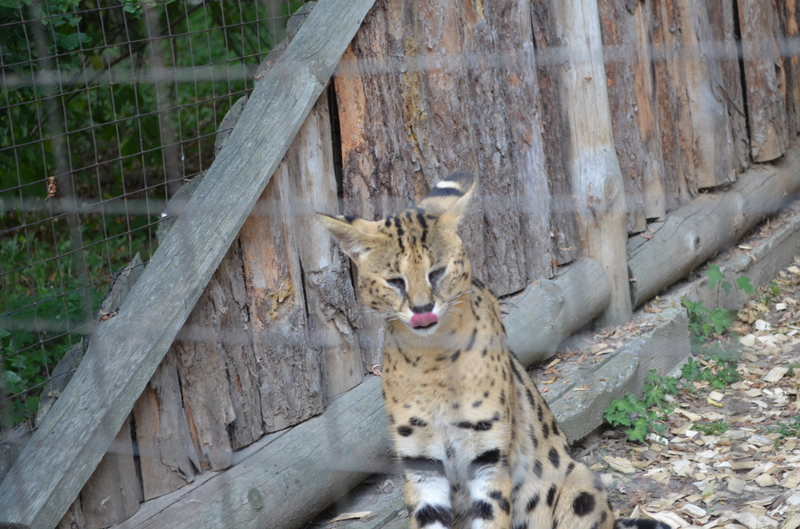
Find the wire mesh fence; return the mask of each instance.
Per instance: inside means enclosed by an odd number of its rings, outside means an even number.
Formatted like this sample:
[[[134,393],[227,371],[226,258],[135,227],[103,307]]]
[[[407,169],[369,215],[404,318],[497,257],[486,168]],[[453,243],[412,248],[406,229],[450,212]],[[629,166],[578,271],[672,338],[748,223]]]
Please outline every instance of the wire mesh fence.
[[[91,330],[103,292],[117,271],[139,253],[145,264],[157,245],[155,231],[166,202],[185,182],[206,170],[214,158],[214,140],[219,124],[232,103],[253,88],[253,75],[261,59],[283,38],[288,17],[303,0],[275,0],[210,2],[186,0],[146,3],[131,0],[91,1],[66,0],[1,0],[0,5],[0,249],[0,345],[2,349],[0,417],[1,434],[35,417],[41,394],[58,361]]]

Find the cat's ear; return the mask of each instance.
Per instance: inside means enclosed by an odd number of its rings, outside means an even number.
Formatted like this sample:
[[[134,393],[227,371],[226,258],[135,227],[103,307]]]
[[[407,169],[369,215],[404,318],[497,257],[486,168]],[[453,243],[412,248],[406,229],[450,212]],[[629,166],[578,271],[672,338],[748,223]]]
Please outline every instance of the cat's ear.
[[[432,214],[440,217],[439,225],[456,228],[467,210],[477,186],[477,180],[471,172],[460,171],[451,174],[436,184],[427,197],[421,201],[420,206]]]
[[[338,242],[343,251],[357,263],[361,256],[372,248],[375,242],[375,236],[377,229],[377,223],[364,220],[348,216],[333,216],[317,213],[315,217],[333,236]]]

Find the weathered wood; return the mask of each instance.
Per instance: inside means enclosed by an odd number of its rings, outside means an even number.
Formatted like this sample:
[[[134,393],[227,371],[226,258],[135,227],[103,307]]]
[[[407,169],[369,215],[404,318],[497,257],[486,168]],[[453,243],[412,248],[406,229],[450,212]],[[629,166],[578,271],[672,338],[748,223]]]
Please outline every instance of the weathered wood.
[[[387,462],[389,449],[388,424],[380,395],[380,378],[370,377],[357,387],[332,401],[322,416],[306,421],[225,472],[218,474],[182,496],[180,501],[159,508],[143,511],[119,525],[115,529],[179,527],[239,527],[243,528],[282,527],[297,527],[336,500],[368,475],[383,468]]]
[[[363,383],[332,401],[324,413],[293,428],[261,449],[248,448],[249,455],[227,471],[210,477],[177,493],[180,497],[162,498],[143,508],[129,520],[117,525],[114,529],[135,529],[171,527],[297,527],[314,516],[371,473],[385,470],[391,452],[387,421],[381,398],[380,378],[368,376]],[[530,286],[522,295],[504,300],[504,321],[513,345],[523,352],[523,361],[533,358],[535,352],[548,351],[569,332],[588,323],[608,297],[609,288],[601,266],[589,259],[581,259],[552,280]],[[542,329],[539,319],[532,328],[532,318],[548,318],[546,328]],[[559,302],[557,292],[565,297]]]
[[[465,168],[480,174],[481,189],[474,207],[482,213],[470,217],[461,230],[476,271],[500,295],[518,291],[533,277],[552,275],[555,257],[552,247],[550,221],[551,213],[540,117],[529,0],[504,0],[487,4],[479,2],[384,0],[365,21],[336,75],[336,86],[342,142],[345,213],[372,219],[393,212],[425,196],[431,185],[453,170]]]
[[[537,67],[538,86],[540,95],[540,117],[544,134],[543,148],[545,157],[545,167],[550,193],[550,251],[554,256],[555,264],[560,265],[570,263],[580,255],[580,236],[576,220],[575,205],[570,181],[565,176],[567,172],[567,147],[570,143],[569,126],[563,113],[564,106],[562,90],[560,86],[559,71],[564,61],[563,46],[559,21],[550,12],[552,3],[547,0],[531,0],[531,17]]]
[[[722,84],[714,88],[717,94],[722,97],[727,112],[730,131],[732,159],[732,168],[736,174],[743,174],[750,166],[750,152],[742,85],[738,45],[736,34],[738,23],[734,15],[734,4],[737,0],[706,0],[709,23],[713,37],[712,41],[715,45],[716,56],[719,61],[722,72]]]
[[[75,376],[0,486],[0,512],[3,520],[41,527],[54,527],[92,473],[159,364],[289,146],[373,2],[369,0],[327,0],[315,8],[281,58],[256,87],[240,121],[218,157],[121,308],[119,314],[100,325]]]
[[[628,243],[628,264],[632,278],[631,289],[634,306],[639,306],[663,289],[685,276],[695,267],[709,259],[723,247],[734,242],[766,216],[774,213],[790,198],[800,192],[800,146],[794,145],[785,157],[771,166],[754,168],[742,175],[729,191],[716,196],[702,195],[691,204],[672,213],[665,222],[654,225],[655,231],[650,239],[634,237]]]
[[[177,489],[192,481],[201,467],[182,402],[182,397],[177,369],[177,354],[174,347],[171,347],[133,408],[134,419],[137,426],[136,432],[144,500],[148,500],[168,493]]]
[[[625,186],[627,214],[627,232],[636,233],[645,231],[648,218],[662,218],[666,212],[666,204],[661,181],[663,174],[653,75],[650,41],[650,4],[645,2],[632,2],[625,0],[603,0],[598,3],[604,48],[605,65],[608,82],[608,94],[614,133],[614,142]]]
[[[683,74],[680,36],[675,30],[681,27],[681,21],[676,0],[652,0],[653,26],[653,60],[661,144],[662,159],[664,170],[664,186],[668,212],[688,202],[697,191],[694,179],[694,159],[691,154],[692,144],[687,141],[691,136],[691,116],[686,107],[687,91],[685,78]]]
[[[691,116],[690,137],[685,140],[691,147],[691,153],[694,159],[694,179],[699,189],[725,184],[735,180],[733,163],[731,131],[728,122],[728,112],[720,88],[724,82],[721,65],[718,56],[717,45],[714,40],[706,7],[706,0],[678,0],[679,15],[681,20],[681,36],[682,59],[687,91],[686,108]]]
[[[759,162],[774,160],[785,153],[789,145],[786,100],[786,82],[782,56],[778,38],[780,34],[779,20],[774,1],[752,0],[738,0],[738,8],[746,91],[748,121],[750,136],[751,156],[754,161]]]
[[[360,320],[350,274],[349,261],[332,241],[329,233],[314,218],[314,212],[338,212],[337,190],[333,164],[333,149],[327,96],[319,99],[297,136],[285,159],[289,175],[289,193],[292,204],[292,218],[288,224],[293,229],[303,273],[303,285],[308,316],[310,345],[313,349],[323,352],[327,395],[332,397],[351,389],[363,380],[362,358],[357,335]]]
[[[135,468],[130,416],[123,425],[111,446],[81,492],[81,507],[87,529],[102,529],[127,519],[137,512],[142,496],[142,489]]]
[[[777,13],[780,23],[779,44],[784,68],[786,84],[785,95],[787,114],[788,137],[791,141],[800,131],[800,50],[797,44],[800,34],[798,4],[798,0],[785,0],[777,3]]]
[[[248,299],[250,321],[259,385],[262,415],[265,432],[277,431],[305,420],[321,412],[326,402],[323,373],[323,359],[321,351],[309,347],[308,329],[303,298],[303,280],[296,248],[298,244],[291,226],[295,221],[292,209],[289,181],[291,177],[287,163],[283,162],[278,167],[270,183],[241,229],[240,238],[243,261],[243,270]]]
[[[522,293],[502,299],[501,303],[505,314],[503,321],[507,329],[509,346],[525,366],[542,362],[555,354],[558,344],[603,312],[611,301],[611,285],[603,267],[593,259],[583,257],[561,270],[553,280],[543,278],[529,285]],[[536,329],[536,339],[531,341],[531,329]]]
[[[612,299],[602,316],[604,324],[617,324],[628,320],[631,313],[627,266],[618,256],[623,255],[627,236],[624,186],[616,154],[613,136],[597,4],[590,0],[553,1],[551,8],[561,24],[566,61],[560,68],[560,83],[564,93],[565,113],[569,119],[570,135],[568,169],[575,201],[584,254],[598,261],[604,268],[611,282]]]

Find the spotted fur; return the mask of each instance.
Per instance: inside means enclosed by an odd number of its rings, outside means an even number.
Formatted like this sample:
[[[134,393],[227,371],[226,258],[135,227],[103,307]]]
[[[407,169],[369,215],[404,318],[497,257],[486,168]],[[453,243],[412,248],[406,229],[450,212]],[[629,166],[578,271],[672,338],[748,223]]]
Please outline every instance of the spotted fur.
[[[439,182],[424,201],[400,214],[376,222],[348,217],[318,215],[318,219],[334,236],[358,268],[358,288],[365,305],[387,316],[383,363],[383,395],[396,451],[405,473],[405,495],[412,528],[612,529],[615,524],[602,484],[585,465],[571,458],[566,438],[542,396],[509,348],[496,298],[482,282],[472,276],[470,263],[456,230],[476,187],[472,174],[458,172]],[[643,520],[619,520],[616,528],[669,529]]]

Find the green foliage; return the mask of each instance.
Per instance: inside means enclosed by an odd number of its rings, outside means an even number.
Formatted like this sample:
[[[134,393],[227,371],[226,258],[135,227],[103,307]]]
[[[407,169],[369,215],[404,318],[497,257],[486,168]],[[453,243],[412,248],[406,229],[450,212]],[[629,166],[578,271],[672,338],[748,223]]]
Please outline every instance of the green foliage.
[[[704,342],[714,333],[720,335],[732,327],[737,311],[724,309],[719,307],[712,309],[705,307],[702,301],[694,302],[684,298],[682,302],[686,308],[689,319],[689,327],[695,341]],[[741,274],[732,284],[725,276],[718,265],[709,263],[706,273],[709,283],[709,287],[713,290],[720,287],[728,296],[734,286],[745,293],[752,295],[755,291],[748,277]]]
[[[678,380],[673,377],[660,377],[653,368],[648,374],[645,380],[644,399],[640,399],[628,392],[622,399],[614,400],[604,414],[604,419],[614,427],[627,427],[626,432],[629,439],[633,441],[644,442],[646,435],[651,432],[661,435],[666,430],[662,420],[673,410],[673,406],[667,401],[667,395],[677,395]]]
[[[720,435],[726,432],[730,428],[729,424],[723,421],[707,423],[697,423],[693,425],[694,429],[706,435]]]
[[[682,378],[685,382],[686,386],[690,388],[693,382],[707,382],[713,389],[721,389],[740,379],[737,368],[739,358],[738,351],[723,349],[717,341],[701,348],[699,362],[691,358],[681,367]]]
[[[775,441],[775,447],[777,448],[780,442],[787,437],[796,437],[800,436],[800,414],[796,414],[788,420],[777,423],[775,427],[768,428],[770,429],[768,430],[779,435],[779,436]]]
[[[644,442],[648,433],[662,435],[666,428],[664,421],[674,409],[670,396],[678,395],[679,386],[691,391],[693,382],[706,382],[716,389],[720,389],[739,379],[736,369],[737,356],[726,352],[716,342],[710,346],[706,346],[699,361],[690,358],[681,368],[681,380],[669,376],[663,377],[651,369],[645,380],[644,395],[641,399],[629,393],[622,398],[613,401],[604,414],[604,418],[612,427],[626,427],[625,433],[631,441]],[[715,423],[715,425],[696,425],[701,432],[718,430],[725,431],[729,426],[724,423]]]
[[[5,81],[0,89],[0,228],[5,234],[0,241],[0,268],[4,294],[0,299],[0,346],[4,353],[0,366],[0,423],[4,428],[30,418],[38,407],[38,392],[60,358],[79,338],[79,328],[98,307],[107,279],[138,251],[147,261],[158,209],[149,215],[127,216],[82,212],[72,227],[45,202],[47,177],[58,177],[58,200],[66,187],[78,200],[96,203],[123,196],[127,199],[166,199],[168,183],[205,170],[213,159],[214,132],[231,104],[253,87],[248,74],[284,35],[285,16],[304,3],[300,0],[268,4],[247,1],[225,2],[110,0],[0,0],[0,56]],[[196,69],[202,73],[190,82],[153,82],[146,71],[153,63],[154,52],[160,52],[165,68],[185,71]],[[149,21],[155,21],[166,38],[150,41]],[[50,70],[59,84],[42,83],[44,70]],[[164,164],[171,157],[179,169],[167,175]],[[180,141],[167,151],[166,142]],[[172,110],[163,113],[164,100]],[[161,137],[170,128],[173,137]]]

